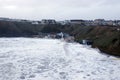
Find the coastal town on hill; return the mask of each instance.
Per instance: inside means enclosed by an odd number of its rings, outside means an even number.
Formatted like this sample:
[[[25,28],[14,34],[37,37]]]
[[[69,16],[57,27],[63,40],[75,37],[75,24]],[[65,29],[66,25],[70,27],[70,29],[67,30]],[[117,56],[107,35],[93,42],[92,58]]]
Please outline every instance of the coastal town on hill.
[[[43,19],[39,21],[32,20],[18,19],[3,18],[2,18],[1,16],[0,21],[7,21],[20,22],[28,22],[32,24],[37,24],[35,25],[40,24],[57,24],[66,25],[75,24],[87,26],[120,26],[120,20],[109,20],[101,19],[89,20],[77,19],[65,20],[61,21],[57,21],[53,19]]]

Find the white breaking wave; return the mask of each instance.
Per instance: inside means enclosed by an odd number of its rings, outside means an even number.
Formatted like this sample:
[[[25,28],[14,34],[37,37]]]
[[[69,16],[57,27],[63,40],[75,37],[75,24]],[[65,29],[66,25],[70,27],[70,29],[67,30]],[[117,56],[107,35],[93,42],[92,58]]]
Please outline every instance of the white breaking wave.
[[[69,43],[62,41],[58,40],[46,39],[24,38],[0,38],[0,80],[120,80],[120,59],[111,56],[105,55],[100,53],[99,50],[94,49],[75,43]]]

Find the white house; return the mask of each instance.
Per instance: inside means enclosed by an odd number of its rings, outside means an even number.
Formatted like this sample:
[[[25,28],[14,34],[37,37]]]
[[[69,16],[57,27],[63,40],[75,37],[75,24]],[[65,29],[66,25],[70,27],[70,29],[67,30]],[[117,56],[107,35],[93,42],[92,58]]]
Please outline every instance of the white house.
[[[56,24],[56,21],[52,19],[43,19],[41,22],[41,24]]]

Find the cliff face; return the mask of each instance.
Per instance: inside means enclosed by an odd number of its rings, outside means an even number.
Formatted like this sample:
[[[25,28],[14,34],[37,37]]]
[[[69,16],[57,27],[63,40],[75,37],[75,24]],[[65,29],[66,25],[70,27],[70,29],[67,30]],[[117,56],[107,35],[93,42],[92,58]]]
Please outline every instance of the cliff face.
[[[93,44],[92,47],[96,48],[96,47],[100,49],[100,50],[109,54],[115,55],[116,56],[120,56],[120,31],[117,30],[118,27],[111,27],[105,26],[103,27],[99,26],[97,27],[78,27],[80,28],[76,31],[73,31],[73,35],[74,34],[77,32],[76,36],[75,34],[76,41],[78,41],[78,42],[82,40],[83,39],[89,39],[93,40]]]
[[[11,36],[10,37],[22,36],[26,36],[39,35],[37,34],[41,32],[44,33],[53,33],[64,32],[69,34],[73,36],[74,36],[76,41],[79,42],[84,39],[89,39],[93,41],[93,43],[92,47],[96,48],[96,47],[100,49],[102,51],[106,53],[118,56],[120,56],[120,31],[116,30],[119,28],[120,28],[120,27],[102,26],[93,26],[77,25],[62,25],[58,24],[50,25],[51,24],[47,25],[43,25],[39,24],[40,25],[34,25],[30,23],[26,22],[12,22],[0,21],[0,37],[7,37]]]

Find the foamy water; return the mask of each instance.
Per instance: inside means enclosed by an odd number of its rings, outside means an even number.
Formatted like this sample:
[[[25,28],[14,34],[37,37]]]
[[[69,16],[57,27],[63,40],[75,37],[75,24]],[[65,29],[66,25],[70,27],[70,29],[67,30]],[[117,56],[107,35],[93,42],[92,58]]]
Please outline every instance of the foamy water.
[[[114,57],[101,54],[98,50],[75,43],[69,43],[62,41],[58,40],[46,39],[22,38],[0,38],[0,80],[120,80],[120,75],[119,77],[120,71],[120,59]]]

